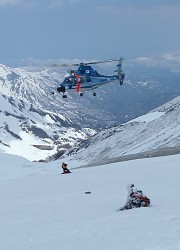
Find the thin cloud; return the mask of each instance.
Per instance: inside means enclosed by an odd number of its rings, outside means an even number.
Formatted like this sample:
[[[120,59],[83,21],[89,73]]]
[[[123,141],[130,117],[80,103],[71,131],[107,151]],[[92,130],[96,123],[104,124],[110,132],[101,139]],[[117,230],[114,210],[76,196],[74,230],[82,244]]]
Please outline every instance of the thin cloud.
[[[63,0],[53,0],[49,6],[49,8],[53,8],[51,9],[55,8],[58,8],[62,6],[63,2]]]
[[[63,6],[63,4],[72,4],[70,5],[76,4],[82,2],[82,0],[55,0],[51,1],[51,2],[49,6],[49,8],[53,8],[51,9],[55,8],[58,8]]]
[[[161,18],[169,16],[179,15],[180,8],[180,4],[168,4],[170,5],[164,4],[160,5],[160,4],[155,5],[143,6],[138,6],[140,7],[135,6],[131,5],[125,5],[127,6],[121,5],[109,5],[99,6],[96,8],[96,12],[100,13],[98,14],[114,15],[118,15],[132,17],[149,18],[156,17]]]
[[[24,7],[28,7],[33,6],[36,1],[37,0],[31,0],[31,2],[30,2],[27,0],[0,0],[0,7],[10,6],[13,7],[17,6]]]
[[[25,1],[21,0],[0,0],[0,6],[9,5],[18,5],[23,3]]]
[[[82,0],[69,0],[69,3],[72,4],[76,4],[82,2]]]
[[[171,62],[169,61],[173,62],[180,63],[180,54],[166,53],[168,54],[163,55],[163,57],[165,60]]]
[[[145,65],[148,67],[160,67],[165,68],[171,71],[172,72],[180,73],[180,54],[178,53],[167,53],[165,54],[152,57],[139,57],[133,60],[132,61],[141,65]]]

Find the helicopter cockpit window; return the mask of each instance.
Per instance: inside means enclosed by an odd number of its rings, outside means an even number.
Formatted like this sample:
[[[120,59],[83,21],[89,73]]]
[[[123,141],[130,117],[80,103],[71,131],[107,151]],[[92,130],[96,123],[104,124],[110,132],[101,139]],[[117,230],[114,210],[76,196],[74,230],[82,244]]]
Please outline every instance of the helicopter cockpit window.
[[[76,77],[68,77],[64,79],[64,83],[72,86],[77,85],[77,81]]]
[[[71,83],[71,81],[69,77],[68,77],[64,79],[64,82],[67,83]]]

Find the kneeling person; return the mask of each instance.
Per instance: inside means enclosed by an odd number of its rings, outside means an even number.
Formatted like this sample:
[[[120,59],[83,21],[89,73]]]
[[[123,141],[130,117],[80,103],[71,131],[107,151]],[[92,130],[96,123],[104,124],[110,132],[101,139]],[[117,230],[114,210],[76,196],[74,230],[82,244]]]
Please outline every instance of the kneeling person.
[[[61,174],[64,174],[71,173],[68,168],[68,165],[67,164],[63,162],[62,165],[63,173]]]

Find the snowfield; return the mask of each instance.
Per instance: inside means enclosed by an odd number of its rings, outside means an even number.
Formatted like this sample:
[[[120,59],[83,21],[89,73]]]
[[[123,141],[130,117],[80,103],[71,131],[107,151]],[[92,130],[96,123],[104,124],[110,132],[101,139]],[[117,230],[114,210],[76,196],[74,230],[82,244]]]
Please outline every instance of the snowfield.
[[[106,250],[180,250],[180,201],[179,197],[180,183],[180,155],[130,161],[88,168],[73,169],[71,174],[61,175],[60,161],[56,161],[51,163],[33,163],[23,158],[6,154],[0,154],[0,196],[1,200],[0,213],[0,249],[5,250],[91,250],[99,249]],[[126,186],[131,183],[135,183],[135,187],[142,189],[144,193],[151,199],[151,206],[147,208],[137,208],[130,210],[118,212],[116,210],[125,203],[127,194]],[[79,167],[71,162],[70,168]],[[90,191],[90,194],[85,194],[86,191]]]

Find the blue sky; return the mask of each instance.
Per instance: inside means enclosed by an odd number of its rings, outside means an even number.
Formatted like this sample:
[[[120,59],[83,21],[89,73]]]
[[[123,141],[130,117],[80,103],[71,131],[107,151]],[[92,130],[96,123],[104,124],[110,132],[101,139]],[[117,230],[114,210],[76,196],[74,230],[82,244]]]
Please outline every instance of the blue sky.
[[[0,63],[5,63],[11,60],[18,60],[28,58],[43,60],[51,59],[58,60],[62,58],[69,59],[77,58],[80,59],[101,59],[118,58],[120,55],[126,58],[147,57],[151,55],[173,53],[179,53],[180,41],[180,0],[74,0],[0,0],[0,32],[1,36],[0,45]]]

